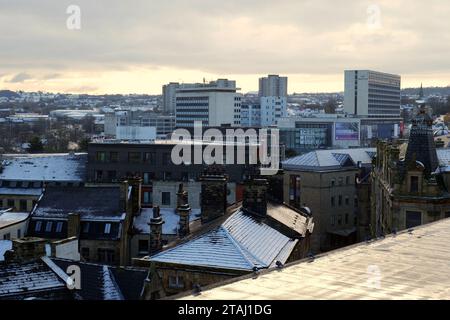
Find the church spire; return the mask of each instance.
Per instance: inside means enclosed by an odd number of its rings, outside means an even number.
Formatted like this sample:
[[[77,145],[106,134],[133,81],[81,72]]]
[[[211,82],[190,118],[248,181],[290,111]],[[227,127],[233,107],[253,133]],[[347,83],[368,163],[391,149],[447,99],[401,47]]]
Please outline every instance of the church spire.
[[[419,94],[419,98],[421,101],[424,97],[423,85],[422,82],[420,87]]]
[[[406,164],[417,161],[423,164],[425,174],[428,175],[435,171],[439,165],[437,156],[432,127],[433,121],[426,109],[424,103],[419,107],[418,114],[412,119],[412,125],[407,149],[405,159]]]

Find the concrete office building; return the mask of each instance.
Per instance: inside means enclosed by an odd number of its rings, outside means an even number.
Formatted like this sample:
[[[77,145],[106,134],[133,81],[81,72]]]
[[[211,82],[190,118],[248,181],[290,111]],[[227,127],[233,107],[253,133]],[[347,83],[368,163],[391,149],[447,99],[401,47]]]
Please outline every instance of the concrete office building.
[[[400,94],[401,76],[368,70],[345,70],[345,77],[344,111],[349,114],[353,114],[366,117],[387,118],[394,118],[400,116]]]
[[[361,119],[357,118],[338,117],[337,115],[327,115],[327,117],[313,117],[309,118],[295,117],[286,117],[279,120],[278,125],[280,132],[280,141],[285,144],[286,149],[290,149],[300,153],[320,149],[357,147],[361,145],[360,135],[361,123]]]
[[[176,92],[176,126],[183,128],[193,127],[195,121],[201,121],[204,126],[219,126],[223,125],[236,126],[240,126],[241,108],[241,94],[237,92],[240,89],[236,87],[236,82],[225,79],[219,79],[216,81],[212,81],[208,83],[201,84],[185,85],[179,87]]]
[[[153,112],[134,110],[120,110],[105,114],[104,133],[106,137],[120,139],[143,140],[154,140],[156,134],[156,138],[165,138],[167,135],[172,133],[175,127],[175,116],[157,114]],[[149,128],[154,128],[154,130],[149,130]]]
[[[176,91],[180,86],[180,84],[176,82],[171,82],[171,83],[164,85],[162,89],[163,108],[163,112],[169,114],[173,114],[175,113],[176,105]]]
[[[261,125],[261,105],[257,103],[247,103],[241,105],[241,126],[244,127],[260,127]]]
[[[281,77],[278,75],[268,75],[267,77],[263,77],[259,79],[259,96],[262,97],[276,96],[279,97],[287,97],[287,87],[288,77]]]
[[[260,116],[261,122],[261,126],[264,127],[275,125],[277,125],[280,119],[287,116],[287,98],[278,96],[265,96],[260,98],[260,109],[261,113]]]

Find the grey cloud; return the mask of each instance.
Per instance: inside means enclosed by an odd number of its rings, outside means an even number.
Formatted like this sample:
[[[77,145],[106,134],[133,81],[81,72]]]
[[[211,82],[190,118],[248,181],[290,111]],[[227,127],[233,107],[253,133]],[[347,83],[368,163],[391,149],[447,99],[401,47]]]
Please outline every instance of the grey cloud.
[[[15,75],[13,77],[6,81],[6,82],[11,83],[20,83],[25,81],[26,80],[33,79],[31,78],[33,77],[28,74],[23,72]]]
[[[75,1],[62,0],[58,1],[42,0],[38,2],[0,0],[0,28],[10,32],[1,34],[0,68],[17,71],[18,66],[26,66],[27,70],[46,68],[49,73],[83,69],[87,70],[122,69],[132,66],[161,67],[166,66],[189,69],[200,69],[211,73],[234,74],[266,73],[270,70],[282,73],[328,74],[341,72],[345,68],[360,67],[375,68],[399,73],[410,72],[450,72],[450,62],[447,57],[450,47],[450,3],[446,0],[424,1],[368,1],[348,0],[336,1],[290,0],[230,0],[221,2],[208,0],[182,0],[160,1],[137,0],[132,2],[116,0],[91,1],[83,0],[76,1],[81,8],[82,29],[76,31],[67,29],[65,8]],[[382,20],[381,30],[369,32],[367,25],[367,7],[374,3],[379,4]]]

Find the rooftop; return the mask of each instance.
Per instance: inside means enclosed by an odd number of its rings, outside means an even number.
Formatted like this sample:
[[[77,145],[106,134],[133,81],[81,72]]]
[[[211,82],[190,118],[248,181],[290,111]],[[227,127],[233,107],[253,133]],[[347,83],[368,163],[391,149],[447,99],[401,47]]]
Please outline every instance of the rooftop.
[[[440,221],[367,243],[362,243],[317,256],[314,260],[303,261],[287,265],[283,269],[266,271],[253,278],[247,276],[218,286],[208,288],[199,295],[185,297],[185,299],[231,299],[235,300],[258,299],[293,299],[297,300],[310,299],[410,299],[450,299],[450,218]]]
[[[19,223],[26,220],[29,216],[29,212],[18,212],[4,211],[0,210],[0,229]]]
[[[121,220],[124,212],[120,207],[120,186],[112,187],[48,187],[33,214],[33,217],[56,218],[67,218],[69,213],[79,213],[82,220]]]
[[[257,217],[244,212],[240,207],[236,212],[231,215],[225,222],[210,230],[174,247],[146,259],[156,262],[208,267],[213,268],[247,271],[252,271],[255,267],[259,269],[268,268],[275,265],[277,261],[285,263],[299,240],[287,236],[271,226],[267,219]],[[269,206],[267,211],[280,210],[275,206]],[[300,227],[300,221],[296,229],[305,232],[306,228]],[[286,225],[290,225],[289,218],[282,223]],[[276,217],[275,212],[267,216]],[[299,220],[303,218],[299,212],[295,214],[301,216]]]
[[[359,161],[364,165],[371,164],[373,158],[376,154],[376,148],[357,148],[353,149],[318,150],[295,157],[286,160],[282,162],[283,169],[290,170],[335,170],[350,166],[356,166]]]
[[[85,180],[85,166],[87,159],[87,154],[79,153],[81,154],[50,154],[2,155],[2,164],[3,170],[0,170],[0,180],[25,181],[36,181],[81,182]]]

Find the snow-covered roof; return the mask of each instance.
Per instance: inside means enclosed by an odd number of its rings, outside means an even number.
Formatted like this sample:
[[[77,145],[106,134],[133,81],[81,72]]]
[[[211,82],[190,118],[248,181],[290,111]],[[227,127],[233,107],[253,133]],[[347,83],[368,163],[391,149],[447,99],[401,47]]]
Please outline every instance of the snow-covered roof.
[[[71,182],[81,182],[85,180],[85,169],[87,158],[87,154],[82,153],[78,154],[38,154],[16,155],[2,155],[2,163],[3,171],[0,170],[0,180],[24,181]]]
[[[48,187],[45,192],[36,209],[33,214],[33,218],[59,218],[66,219],[69,213],[79,213],[82,220],[121,221],[124,217],[124,212],[120,205],[120,186],[112,187]]]
[[[39,196],[42,194],[43,190],[42,188],[14,188],[4,187],[0,187],[0,195],[16,195],[35,196]]]
[[[0,229],[4,228],[17,223],[24,221],[28,218],[30,214],[26,212],[22,212],[2,211],[0,209]]]
[[[4,261],[4,256],[5,252],[12,249],[12,241],[8,240],[0,240],[0,261]]]
[[[164,223],[162,227],[162,235],[177,235],[179,227],[179,215],[175,209],[169,208],[160,208],[160,213],[163,219]],[[153,208],[143,208],[140,215],[135,218],[133,223],[135,228],[143,234],[149,234],[150,228],[148,224],[150,220],[153,216]],[[200,209],[192,209],[190,216],[190,222],[197,220],[201,218],[201,213]]]
[[[330,170],[339,169],[350,164],[351,165],[356,166],[359,161],[362,165],[372,164],[372,159],[376,153],[376,148],[356,148],[354,149],[319,150],[318,150],[307,153],[296,157],[290,158],[282,162],[282,167],[287,170]]]
[[[290,238],[263,222],[259,219],[239,209],[229,218],[222,224],[216,228],[201,235],[189,241],[155,255],[149,258],[150,261],[217,268],[250,271],[254,268],[267,268],[272,266],[278,261],[285,263],[298,241]]]

